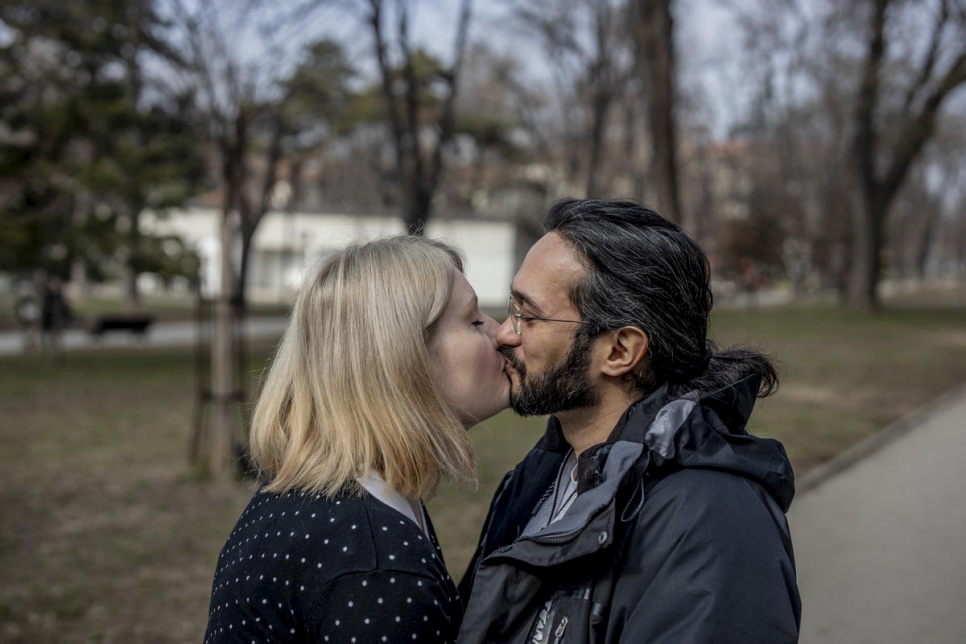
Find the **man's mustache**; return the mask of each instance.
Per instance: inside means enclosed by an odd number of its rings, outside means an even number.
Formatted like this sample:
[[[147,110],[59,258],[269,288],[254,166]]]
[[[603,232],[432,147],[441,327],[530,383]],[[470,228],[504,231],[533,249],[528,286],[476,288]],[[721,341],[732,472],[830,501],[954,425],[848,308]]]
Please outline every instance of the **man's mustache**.
[[[522,376],[525,372],[525,369],[522,363],[518,360],[513,352],[513,348],[509,346],[501,346],[498,350],[516,371],[518,371]]]

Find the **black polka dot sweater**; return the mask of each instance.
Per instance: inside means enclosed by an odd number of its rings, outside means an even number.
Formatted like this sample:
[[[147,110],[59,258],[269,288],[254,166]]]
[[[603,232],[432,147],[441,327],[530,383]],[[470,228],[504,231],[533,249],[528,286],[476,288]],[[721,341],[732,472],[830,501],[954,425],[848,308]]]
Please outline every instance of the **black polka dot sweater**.
[[[454,642],[463,610],[457,591],[446,570],[431,524],[428,538],[413,521],[369,495],[331,499],[297,493],[281,495],[258,492],[246,508],[220,554],[212,589],[205,643],[240,642]]]

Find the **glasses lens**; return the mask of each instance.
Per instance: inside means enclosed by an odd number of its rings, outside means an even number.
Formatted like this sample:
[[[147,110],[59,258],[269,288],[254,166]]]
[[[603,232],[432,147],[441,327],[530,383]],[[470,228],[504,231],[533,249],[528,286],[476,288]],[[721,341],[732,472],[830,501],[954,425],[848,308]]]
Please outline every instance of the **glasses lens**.
[[[521,333],[521,320],[518,316],[519,310],[514,303],[511,295],[508,301],[508,316],[515,331],[519,336]]]

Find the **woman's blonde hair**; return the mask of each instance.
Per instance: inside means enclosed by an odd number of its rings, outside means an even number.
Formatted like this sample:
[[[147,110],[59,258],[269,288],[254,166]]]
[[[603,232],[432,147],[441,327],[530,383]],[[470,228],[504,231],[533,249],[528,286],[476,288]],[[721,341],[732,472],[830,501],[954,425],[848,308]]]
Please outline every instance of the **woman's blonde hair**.
[[[397,236],[350,247],[325,259],[308,274],[296,299],[289,325],[276,352],[253,413],[249,450],[262,478],[269,481],[266,491],[298,490],[334,496],[372,468],[381,474],[390,488],[410,498],[430,498],[444,474],[464,483],[475,477],[475,459],[472,444],[459,418],[444,401],[432,369],[430,353],[437,323],[451,295],[456,270],[463,271],[463,260],[457,250],[438,241],[412,236]]]

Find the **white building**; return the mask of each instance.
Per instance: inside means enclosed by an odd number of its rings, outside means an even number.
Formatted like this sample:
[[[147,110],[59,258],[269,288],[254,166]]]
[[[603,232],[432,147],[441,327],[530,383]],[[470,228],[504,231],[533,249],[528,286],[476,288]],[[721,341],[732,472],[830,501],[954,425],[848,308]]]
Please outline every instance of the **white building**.
[[[270,212],[262,220],[253,239],[249,262],[248,297],[254,301],[283,301],[289,299],[299,284],[305,265],[348,244],[405,232],[399,217],[386,217]],[[461,248],[467,259],[467,278],[477,292],[482,306],[499,307],[505,303],[513,275],[515,226],[511,223],[503,221],[460,219],[439,219],[428,223],[426,236],[437,238]],[[142,230],[150,234],[176,234],[197,251],[202,259],[201,273],[203,288],[210,293],[217,292],[220,284],[220,258],[219,229],[220,211],[208,207],[169,212],[163,219],[146,212],[141,218]]]

